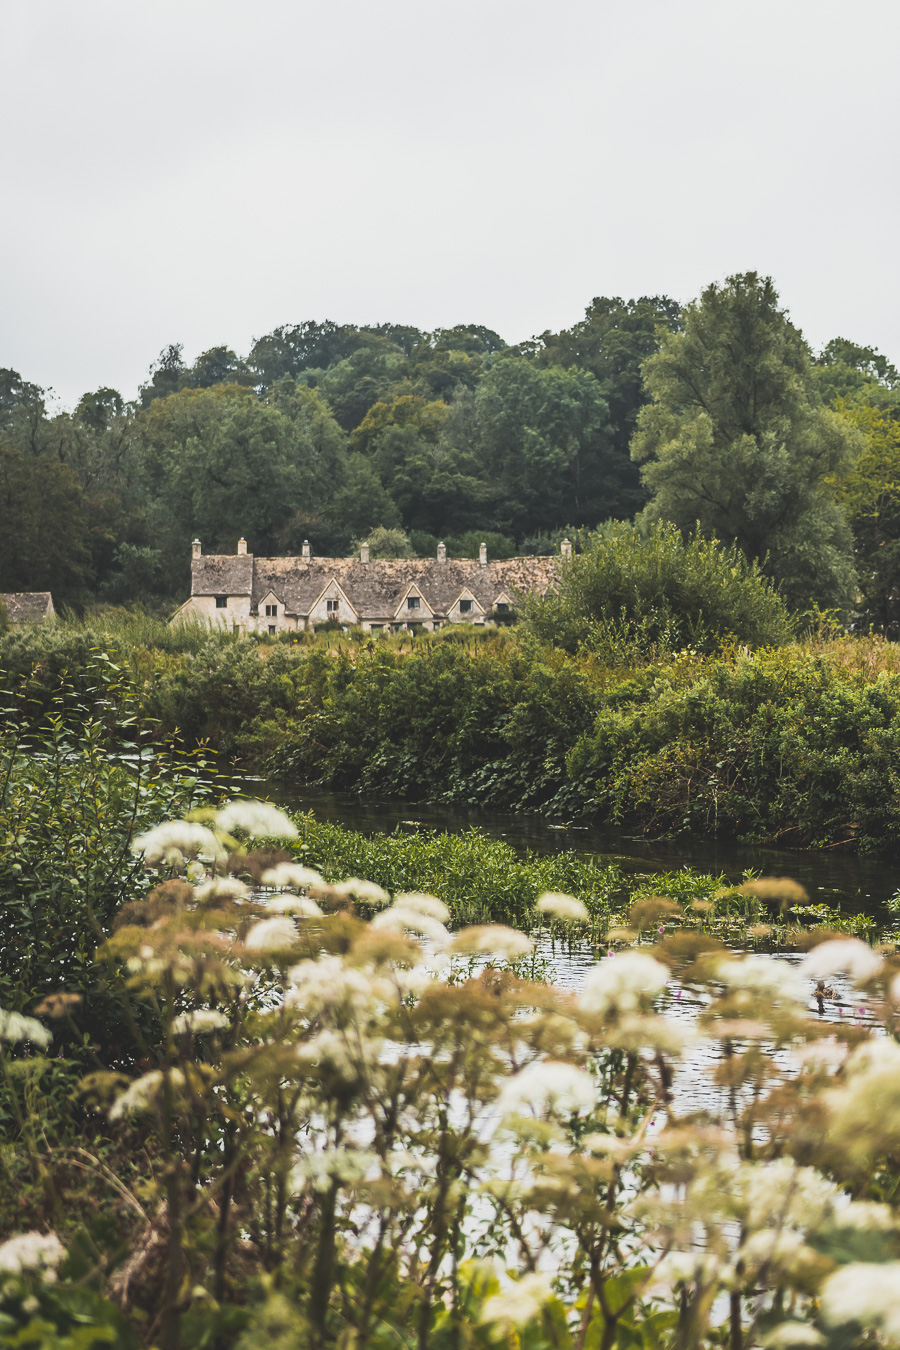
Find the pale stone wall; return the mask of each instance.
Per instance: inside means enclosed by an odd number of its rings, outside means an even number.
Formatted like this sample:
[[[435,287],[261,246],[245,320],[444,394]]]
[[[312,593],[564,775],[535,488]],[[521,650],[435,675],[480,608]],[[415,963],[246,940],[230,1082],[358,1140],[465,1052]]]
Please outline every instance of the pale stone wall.
[[[309,622],[311,626],[333,620],[343,625],[352,626],[358,623],[358,615],[351,605],[347,601],[338,587],[333,582],[327,588],[311,609],[309,616]],[[328,600],[337,601],[337,610],[328,609]]]
[[[251,628],[250,603],[250,596],[228,596],[226,608],[217,608],[215,596],[192,596],[179,610],[175,617],[186,621],[203,620],[212,627],[222,627],[230,630],[236,624],[244,633]]]

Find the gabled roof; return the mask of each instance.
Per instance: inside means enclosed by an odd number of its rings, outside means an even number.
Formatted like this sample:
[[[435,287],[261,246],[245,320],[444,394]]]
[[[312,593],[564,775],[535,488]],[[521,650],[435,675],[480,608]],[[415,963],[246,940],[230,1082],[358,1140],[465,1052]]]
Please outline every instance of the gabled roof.
[[[254,560],[252,555],[206,555],[192,559],[192,595],[206,596],[223,594],[249,596],[253,590]]]
[[[52,599],[52,594],[47,592],[8,593],[0,594],[0,599],[5,607],[10,623],[15,625],[31,622],[40,622],[55,615]]]
[[[517,558],[481,564],[478,560],[391,559],[362,562],[357,557],[340,559],[256,558],[251,555],[210,555],[192,559],[192,595],[251,595],[251,608],[255,609],[270,590],[281,599],[289,616],[306,617],[331,580],[335,580],[362,621],[391,622],[411,584],[415,584],[434,615],[446,615],[465,588],[487,614],[499,596],[545,591],[557,578],[555,557]]]

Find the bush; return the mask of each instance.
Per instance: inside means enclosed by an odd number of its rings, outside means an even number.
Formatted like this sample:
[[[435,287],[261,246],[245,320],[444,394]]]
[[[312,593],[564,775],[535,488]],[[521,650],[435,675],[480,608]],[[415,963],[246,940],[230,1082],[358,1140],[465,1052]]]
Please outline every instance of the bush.
[[[699,536],[685,542],[676,527],[662,523],[651,527],[645,535],[630,523],[608,522],[588,537],[585,549],[563,566],[558,588],[542,597],[527,596],[521,607],[531,633],[573,653],[581,647],[613,659],[629,652],[645,657],[688,648],[703,652],[714,651],[729,641],[754,646],[784,644],[792,634],[792,622],[772,583],[736,549]]]

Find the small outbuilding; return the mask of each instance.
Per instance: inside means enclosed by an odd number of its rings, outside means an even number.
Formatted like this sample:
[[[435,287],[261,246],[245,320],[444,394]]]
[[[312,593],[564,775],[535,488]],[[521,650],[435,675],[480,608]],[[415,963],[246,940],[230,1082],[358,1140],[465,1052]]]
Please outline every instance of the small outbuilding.
[[[10,624],[16,626],[32,623],[41,623],[56,616],[51,592],[25,592],[23,593],[0,593],[0,599],[6,611]]]

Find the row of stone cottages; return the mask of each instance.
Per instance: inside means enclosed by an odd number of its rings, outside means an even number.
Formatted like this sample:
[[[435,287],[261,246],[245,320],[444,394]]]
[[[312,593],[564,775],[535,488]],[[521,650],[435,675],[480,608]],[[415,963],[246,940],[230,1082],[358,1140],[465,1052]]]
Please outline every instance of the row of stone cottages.
[[[314,559],[306,542],[301,557],[258,558],[247,552],[246,540],[241,539],[235,555],[203,555],[199,539],[193,542],[191,565],[191,596],[174,615],[172,622],[192,620],[246,632],[261,632],[274,636],[285,631],[310,630],[331,620],[343,627],[358,626],[369,632],[434,631],[449,623],[493,624],[504,619],[526,593],[544,593],[556,578],[556,557],[513,558],[488,562],[486,546],[482,543],[479,560],[448,559],[444,544],[439,545],[435,559],[370,559],[368,545],[362,544],[358,558]],[[571,556],[571,544],[566,539],[561,546],[561,556]]]

